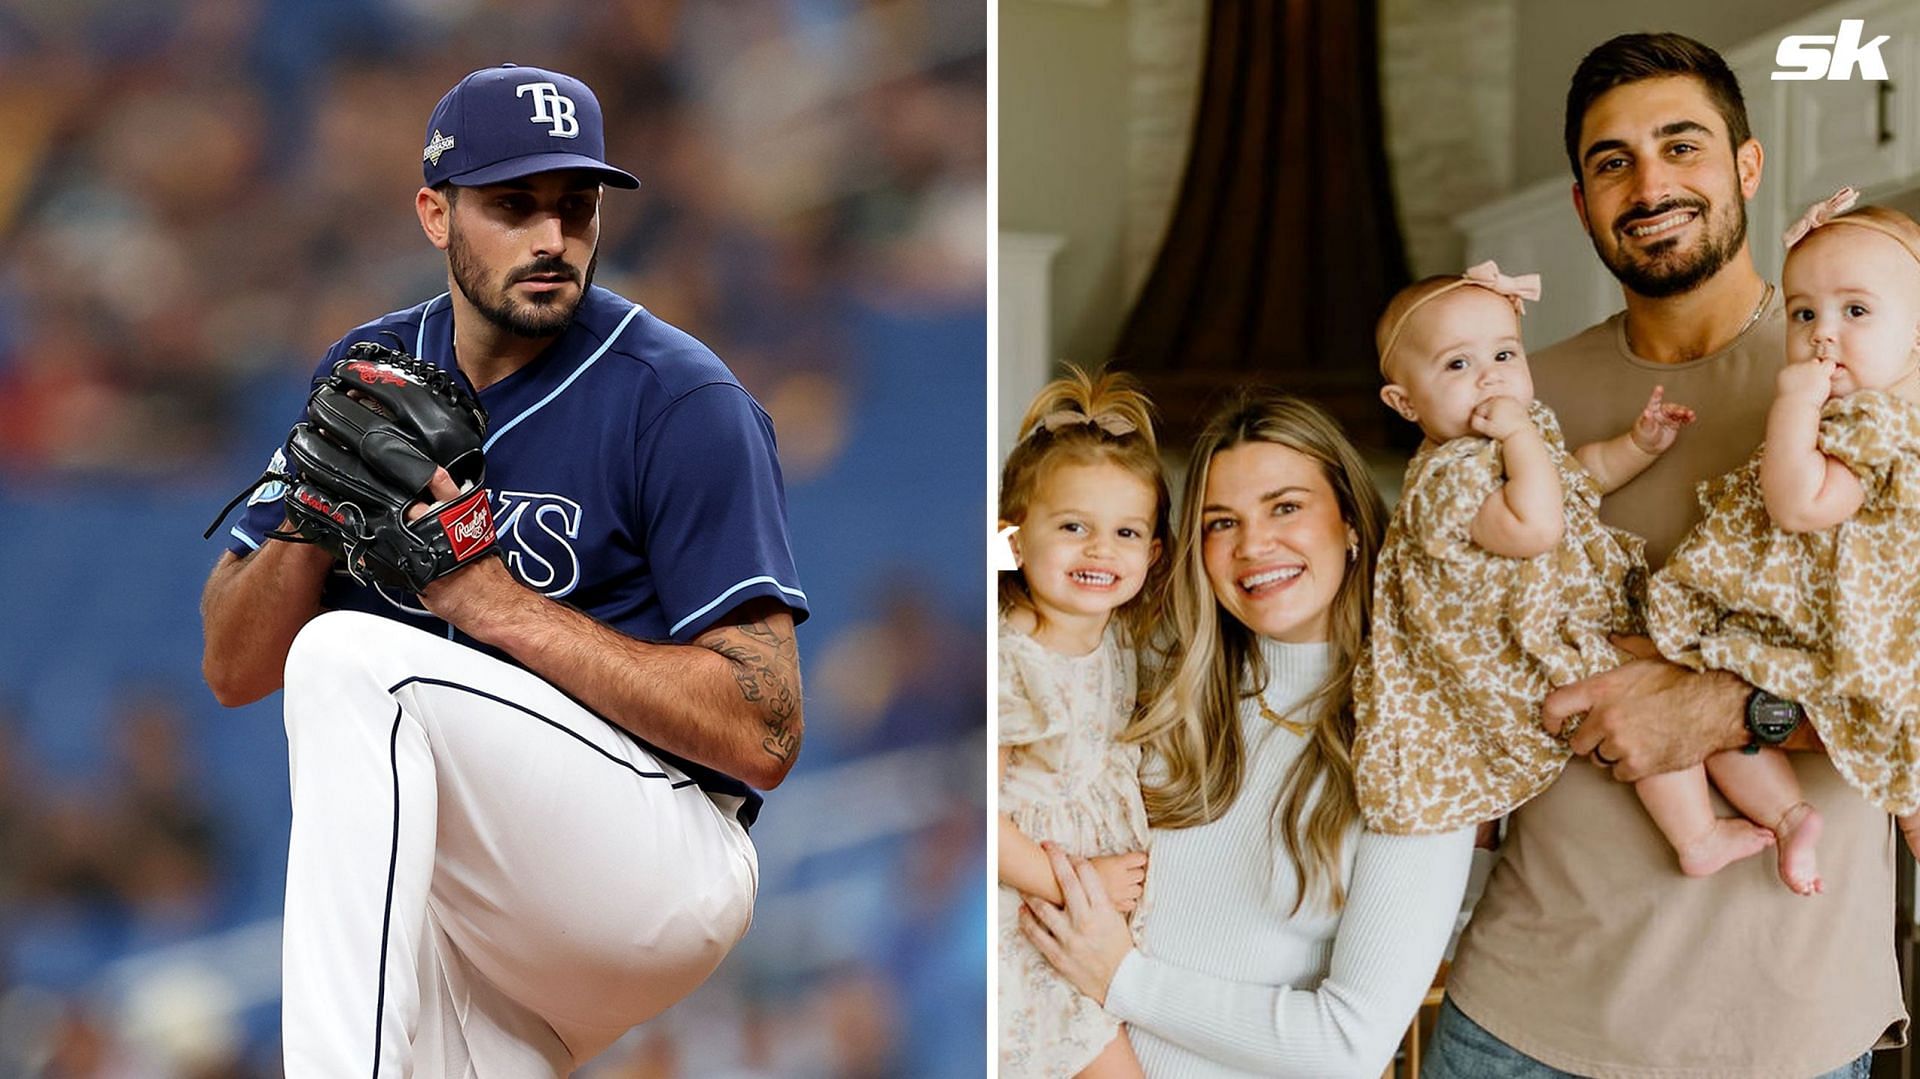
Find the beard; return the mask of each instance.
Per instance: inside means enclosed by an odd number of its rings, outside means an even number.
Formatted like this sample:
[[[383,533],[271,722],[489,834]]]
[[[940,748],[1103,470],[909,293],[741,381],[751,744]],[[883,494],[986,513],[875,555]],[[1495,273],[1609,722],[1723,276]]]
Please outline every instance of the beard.
[[[449,266],[456,285],[469,302],[496,327],[523,338],[549,338],[565,332],[570,326],[597,270],[597,251],[583,273],[559,258],[541,258],[503,274],[498,284],[491,282],[488,270],[466,242],[458,227],[449,226]],[[560,274],[577,283],[580,291],[569,300],[554,294],[537,294],[530,300],[523,301],[508,293],[509,286],[532,275]]]
[[[1661,241],[1635,253],[1623,243],[1608,248],[1597,235],[1590,235],[1595,251],[1614,277],[1633,293],[1650,298],[1664,298],[1689,292],[1718,272],[1740,250],[1746,239],[1747,222],[1744,202],[1736,191],[1719,212],[1701,199],[1669,199],[1652,208],[1631,210],[1621,215],[1611,226],[1618,235],[1637,221],[1651,219],[1678,209],[1694,209],[1706,227],[1700,241],[1690,250],[1680,250],[1678,238]]]

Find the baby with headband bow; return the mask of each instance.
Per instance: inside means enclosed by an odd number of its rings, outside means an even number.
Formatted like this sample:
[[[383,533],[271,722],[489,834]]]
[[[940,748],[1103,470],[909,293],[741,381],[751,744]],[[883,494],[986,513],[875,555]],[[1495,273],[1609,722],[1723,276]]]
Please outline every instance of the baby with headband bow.
[[[1438,832],[1499,818],[1550,786],[1570,756],[1565,743],[1540,726],[1540,703],[1552,689],[1615,667],[1628,658],[1608,637],[1640,631],[1635,593],[1647,577],[1640,537],[1601,524],[1600,497],[1630,482],[1673,445],[1693,410],[1665,402],[1658,387],[1629,431],[1568,451],[1552,410],[1536,401],[1519,332],[1524,300],[1539,297],[1538,276],[1507,277],[1488,261],[1457,277],[1430,277],[1396,294],[1376,325],[1385,402],[1427,436],[1412,461],[1379,559],[1368,657],[1356,675],[1356,779],[1368,827],[1393,834]],[[1701,768],[1644,779],[1635,789],[1689,874],[1706,874],[1764,849],[1774,837],[1746,820],[1717,820]]]
[[[1650,635],[1666,658],[1691,667],[1730,670],[1766,694],[1802,705],[1840,775],[1876,804],[1897,815],[1909,849],[1920,851],[1920,575],[1912,571],[1920,525],[1920,226],[1906,215],[1881,207],[1853,208],[1858,193],[1846,187],[1810,209],[1784,234],[1788,364],[1781,369],[1762,447],[1742,468],[1700,486],[1704,517],[1650,583],[1647,617]],[[1736,802],[1754,820],[1778,819],[1784,878],[1793,847],[1794,876],[1818,882],[1812,855],[1821,817],[1795,790],[1773,795],[1773,819]],[[1778,750],[1760,749],[1757,758],[1785,758]]]

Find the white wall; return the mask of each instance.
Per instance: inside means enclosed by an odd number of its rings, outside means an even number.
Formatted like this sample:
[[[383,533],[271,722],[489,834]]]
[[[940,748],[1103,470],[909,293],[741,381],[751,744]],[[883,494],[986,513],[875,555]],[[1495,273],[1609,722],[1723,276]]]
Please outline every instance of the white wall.
[[[1107,358],[1125,313],[1122,237],[1127,195],[1128,3],[1124,0],[1072,3],[1055,0],[999,0],[999,228],[1064,237],[1067,242],[1053,264],[1052,358],[1094,367]]]

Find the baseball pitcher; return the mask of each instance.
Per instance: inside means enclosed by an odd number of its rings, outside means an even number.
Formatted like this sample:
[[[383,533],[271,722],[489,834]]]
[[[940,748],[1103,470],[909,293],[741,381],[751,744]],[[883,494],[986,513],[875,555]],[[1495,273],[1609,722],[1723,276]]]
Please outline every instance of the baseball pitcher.
[[[283,1035],[288,1077],[563,1076],[700,985],[748,928],[758,872],[748,834],[761,800],[792,768],[804,723],[795,627],[809,611],[793,565],[773,430],[767,415],[706,346],[593,281],[603,189],[638,187],[635,177],[606,163],[600,105],[584,83],[558,72],[508,65],[471,73],[439,101],[426,128],[416,212],[424,235],[447,256],[448,292],[353,329],[325,355],[296,423],[251,494],[204,592],[205,676],[222,704],[243,705],[284,686],[294,804],[285,913]]]

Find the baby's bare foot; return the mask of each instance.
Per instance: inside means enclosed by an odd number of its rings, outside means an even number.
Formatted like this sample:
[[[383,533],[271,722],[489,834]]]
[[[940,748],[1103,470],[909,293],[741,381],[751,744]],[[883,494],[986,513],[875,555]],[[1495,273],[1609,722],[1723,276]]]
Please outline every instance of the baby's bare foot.
[[[1678,850],[1681,869],[1686,876],[1711,876],[1725,866],[1756,854],[1774,843],[1774,834],[1743,819],[1717,819],[1710,830]]]
[[[1802,895],[1811,896],[1823,892],[1823,883],[1816,869],[1815,847],[1823,828],[1823,819],[1820,813],[1807,802],[1802,801],[1789,808],[1773,829],[1778,848],[1778,872],[1781,879],[1790,889]]]

